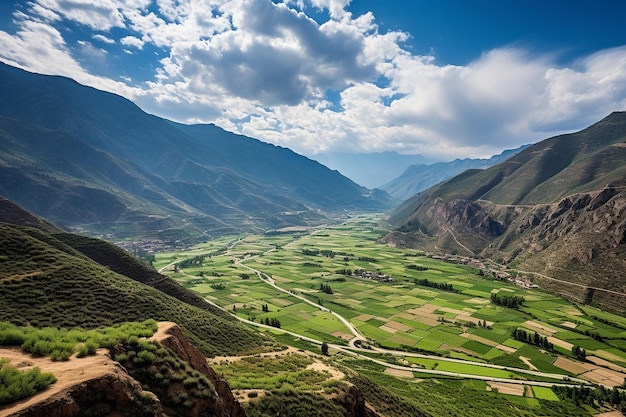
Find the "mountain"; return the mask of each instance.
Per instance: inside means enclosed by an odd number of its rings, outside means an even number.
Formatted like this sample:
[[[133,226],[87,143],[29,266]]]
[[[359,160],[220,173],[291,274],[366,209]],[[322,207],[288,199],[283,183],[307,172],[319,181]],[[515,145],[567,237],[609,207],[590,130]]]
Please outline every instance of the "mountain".
[[[399,176],[409,166],[413,164],[423,164],[433,162],[430,159],[421,155],[405,155],[394,152],[360,153],[334,152],[317,153],[314,158],[321,163],[340,172],[357,183],[369,188],[380,188],[380,185],[386,183]]]
[[[623,275],[626,267],[626,112],[615,112],[599,122],[579,132],[550,138],[531,146],[504,162],[484,170],[469,170],[408,200],[391,215],[390,222],[398,228],[383,239],[386,243],[404,246],[416,246],[438,252],[454,253],[493,260],[520,271],[533,272],[532,276],[541,286],[582,302],[594,303],[620,311],[626,311],[623,301],[626,285]]]
[[[34,227],[20,219],[37,218],[17,205],[4,202],[0,214],[0,239],[2,243],[2,262],[0,267],[0,320],[22,325],[94,328],[108,326],[125,321],[140,321],[151,319],[176,322],[183,328],[190,338],[208,356],[227,352],[236,353],[255,350],[266,341],[231,317],[167,277],[160,274],[119,248],[105,241],[67,233],[56,228],[50,229],[47,221],[41,220],[45,226]]]
[[[33,74],[0,63],[0,194],[61,226],[118,239],[135,237],[167,239],[198,239],[202,237],[323,222],[327,214],[353,210],[382,210],[390,207],[392,200],[383,192],[369,190],[316,162],[286,149],[227,132],[213,125],[181,125],[146,113],[124,98],[81,85],[68,78]]]
[[[380,189],[385,191],[394,198],[405,200],[416,194],[452,177],[468,169],[484,169],[502,162],[520,152],[530,145],[524,145],[520,147],[512,150],[506,150],[499,154],[487,159],[458,159],[448,162],[440,162],[432,164],[415,164],[408,167],[400,176],[385,184],[378,187]]]

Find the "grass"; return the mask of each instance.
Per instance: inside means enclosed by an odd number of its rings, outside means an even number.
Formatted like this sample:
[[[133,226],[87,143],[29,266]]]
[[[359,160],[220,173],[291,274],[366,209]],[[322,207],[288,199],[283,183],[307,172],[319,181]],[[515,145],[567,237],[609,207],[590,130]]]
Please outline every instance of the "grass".
[[[239,360],[228,363],[213,365],[213,369],[228,380],[232,389],[257,389],[275,391],[309,391],[319,389],[330,376],[327,372],[307,370],[307,366],[313,363],[312,359],[303,355],[295,354],[290,354],[273,358],[256,356],[243,358]]]
[[[54,361],[67,360],[76,353],[80,357],[96,354],[96,349],[102,347],[110,348],[117,343],[124,343],[129,340],[135,340],[141,337],[151,337],[157,329],[157,323],[153,320],[147,320],[141,323],[123,323],[110,328],[89,330],[78,328],[73,329],[20,327],[7,322],[0,322],[0,345],[13,346],[18,346],[24,351],[36,356],[48,356]]]
[[[331,379],[331,375],[326,371],[307,369],[315,360],[310,356],[297,353],[288,353],[271,357],[253,356],[231,361],[225,360],[211,366],[217,373],[228,380],[230,386],[234,391],[251,390],[256,398],[260,389],[263,393],[259,399],[247,401],[244,405],[247,416],[256,416],[278,415],[287,416],[344,416],[346,411],[342,406],[333,401],[334,395],[348,388],[346,383]]]

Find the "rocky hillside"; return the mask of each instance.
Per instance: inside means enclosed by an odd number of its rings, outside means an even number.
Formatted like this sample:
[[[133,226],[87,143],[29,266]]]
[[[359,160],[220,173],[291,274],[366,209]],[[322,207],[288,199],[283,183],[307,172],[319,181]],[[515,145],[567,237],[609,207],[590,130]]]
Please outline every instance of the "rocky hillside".
[[[467,171],[448,181],[440,184],[409,200],[396,210],[389,220],[398,228],[383,239],[386,243],[403,246],[417,246],[435,251],[489,258],[521,271],[535,272],[532,276],[540,285],[580,301],[594,303],[622,311],[626,309],[623,296],[615,293],[626,293],[626,282],[622,276],[626,263],[626,112],[613,114],[581,132],[551,138],[534,145],[508,160],[489,169]]]

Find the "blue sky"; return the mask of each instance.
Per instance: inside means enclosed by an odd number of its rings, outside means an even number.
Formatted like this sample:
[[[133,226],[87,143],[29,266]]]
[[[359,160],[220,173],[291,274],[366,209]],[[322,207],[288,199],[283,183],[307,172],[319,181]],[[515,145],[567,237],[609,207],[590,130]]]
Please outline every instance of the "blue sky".
[[[0,61],[35,72],[64,75],[91,86],[125,96],[150,113],[185,123],[214,123],[226,129],[289,148],[313,158],[319,152],[372,152],[393,151],[443,160],[467,157],[485,157],[560,133],[581,129],[616,110],[626,110],[626,3],[622,0],[523,0],[435,0],[226,0],[32,0],[27,2],[8,0],[0,3]]]

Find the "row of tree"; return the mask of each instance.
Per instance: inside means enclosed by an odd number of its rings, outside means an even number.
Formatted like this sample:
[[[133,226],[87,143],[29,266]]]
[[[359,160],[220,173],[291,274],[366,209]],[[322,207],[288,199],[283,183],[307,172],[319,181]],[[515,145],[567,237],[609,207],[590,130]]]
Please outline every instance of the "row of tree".
[[[512,335],[514,339],[523,342],[535,345],[544,348],[548,350],[554,350],[554,347],[552,343],[548,341],[548,338],[543,336],[536,332],[532,333],[528,333],[523,329],[515,329]]]
[[[264,320],[262,318],[261,322],[266,325],[278,328],[281,328],[281,324],[279,320],[276,318],[271,318],[271,319],[266,317]]]
[[[524,297],[520,296],[506,295],[501,295],[498,293],[491,293],[491,302],[497,305],[507,307],[507,308],[518,309],[525,301]]]
[[[586,386],[557,386],[551,387],[557,396],[562,399],[570,399],[578,405],[581,403],[588,404],[595,408],[599,404],[610,404],[622,412],[626,412],[626,392],[624,392],[622,387],[607,388],[603,385],[594,388]]]
[[[332,294],[334,293],[330,285],[323,283],[321,283],[320,286],[320,291],[321,291],[327,294]]]
[[[425,271],[429,269],[428,267],[421,265],[415,264],[411,264],[406,267],[408,269],[420,271]]]
[[[413,279],[413,283],[416,285],[424,286],[450,292],[458,292],[458,291],[454,289],[452,284],[446,283],[442,283],[430,281],[428,279],[424,278],[425,279]]]

